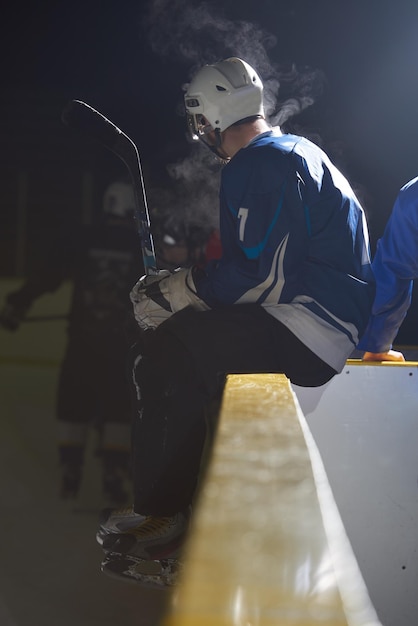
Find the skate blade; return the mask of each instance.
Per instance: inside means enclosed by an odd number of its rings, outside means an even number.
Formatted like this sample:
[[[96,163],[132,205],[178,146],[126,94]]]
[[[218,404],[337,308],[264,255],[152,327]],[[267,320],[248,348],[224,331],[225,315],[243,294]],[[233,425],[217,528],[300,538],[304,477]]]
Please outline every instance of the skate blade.
[[[110,553],[106,557],[101,564],[101,571],[108,576],[117,579],[138,584],[145,587],[157,589],[166,589],[176,584],[181,567],[179,562],[174,559],[168,559],[159,561],[142,559]]]

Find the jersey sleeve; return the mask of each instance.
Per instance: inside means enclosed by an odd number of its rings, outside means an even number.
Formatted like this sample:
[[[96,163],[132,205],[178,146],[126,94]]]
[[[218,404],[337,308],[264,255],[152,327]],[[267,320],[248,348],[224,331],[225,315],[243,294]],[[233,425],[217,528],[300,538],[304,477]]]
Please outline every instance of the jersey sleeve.
[[[372,265],[376,281],[376,293],[371,316],[366,331],[358,347],[358,349],[376,353],[389,351],[410,306],[413,282],[418,275],[418,178],[415,183],[402,188],[396,200],[391,214],[382,237],[378,242]]]

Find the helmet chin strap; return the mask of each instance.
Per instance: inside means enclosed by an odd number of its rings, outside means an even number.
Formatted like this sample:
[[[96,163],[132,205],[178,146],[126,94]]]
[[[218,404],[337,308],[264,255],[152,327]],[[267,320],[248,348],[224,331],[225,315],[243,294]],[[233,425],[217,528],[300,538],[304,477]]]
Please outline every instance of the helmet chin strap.
[[[215,138],[215,143],[213,144],[209,143],[208,141],[204,139],[202,135],[199,138],[202,143],[207,147],[220,159],[224,162],[228,162],[231,158],[224,153],[223,154],[222,147],[222,139],[221,132],[218,128],[214,130]]]

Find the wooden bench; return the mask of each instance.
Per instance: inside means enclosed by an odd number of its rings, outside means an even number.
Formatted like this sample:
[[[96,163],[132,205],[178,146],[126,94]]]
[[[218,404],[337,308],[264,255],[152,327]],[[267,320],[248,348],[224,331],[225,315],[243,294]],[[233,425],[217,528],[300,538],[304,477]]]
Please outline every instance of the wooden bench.
[[[339,516],[319,454],[288,378],[280,374],[228,375],[212,455],[196,507],[192,528],[184,553],[184,568],[162,626],[309,626],[316,624],[338,626],[379,626],[378,621]]]

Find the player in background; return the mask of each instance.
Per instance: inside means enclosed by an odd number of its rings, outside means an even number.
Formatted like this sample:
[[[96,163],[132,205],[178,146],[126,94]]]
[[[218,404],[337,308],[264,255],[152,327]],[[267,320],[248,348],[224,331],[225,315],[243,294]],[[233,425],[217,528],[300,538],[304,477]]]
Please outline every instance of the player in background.
[[[142,563],[146,579],[147,561],[175,557],[188,529],[190,509],[196,491],[207,430],[208,405],[220,399],[227,373],[284,372],[292,382],[304,386],[320,386],[340,372],[366,327],[375,292],[370,263],[367,225],[362,207],[348,182],[319,147],[299,136],[281,134],[279,129],[272,130],[264,116],[262,82],[254,69],[242,59],[231,58],[199,70],[185,92],[185,106],[190,132],[225,162],[220,185],[220,235],[223,255],[201,269],[196,266],[140,279],[131,293],[136,319],[147,337],[143,352],[137,356],[134,372],[138,390],[138,408],[133,434],[134,506],[130,509],[103,512],[97,536],[106,554],[102,571],[121,572],[116,560],[137,560],[136,574],[140,576]]]
[[[132,394],[127,362],[128,349],[136,339],[139,330],[133,316],[128,294],[143,267],[134,220],[134,197],[131,183],[116,180],[105,189],[100,219],[88,226],[79,227],[46,244],[47,251],[40,267],[34,267],[22,286],[16,291],[8,295],[0,317],[0,323],[9,330],[16,330],[24,319],[34,301],[46,292],[55,292],[64,281],[71,281],[72,295],[68,317],[68,336],[66,350],[60,370],[56,399],[56,414],[58,422],[58,447],[61,476],[60,494],[62,498],[75,498],[79,491],[83,475],[83,466],[88,432],[91,427],[97,430],[100,436],[98,453],[102,463],[102,484],[105,501],[116,505],[124,503],[131,489],[130,446],[130,432],[132,417]]]
[[[150,210],[151,226],[158,268],[172,271],[179,267],[189,267],[193,265],[203,266],[208,259],[218,258],[220,254],[220,248],[217,244],[218,232],[210,223],[206,224],[202,218],[193,220],[193,215],[183,213],[170,204],[162,202],[159,204],[153,203],[151,191]]]
[[[371,316],[365,333],[358,346],[358,350],[364,350],[363,361],[404,361],[404,354],[391,348],[411,303],[413,282],[418,276],[418,177],[410,181],[400,189],[382,237],[378,242],[372,266],[376,282],[376,293]]]

